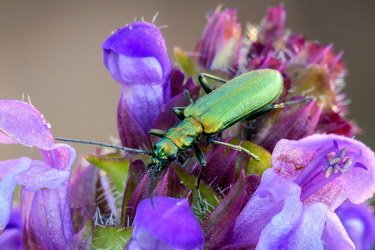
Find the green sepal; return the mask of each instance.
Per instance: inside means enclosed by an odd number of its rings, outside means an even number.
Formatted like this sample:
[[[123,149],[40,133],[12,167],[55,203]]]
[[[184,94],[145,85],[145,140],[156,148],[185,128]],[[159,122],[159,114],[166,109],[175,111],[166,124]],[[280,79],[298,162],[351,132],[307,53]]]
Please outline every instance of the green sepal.
[[[246,170],[246,175],[256,174],[260,176],[261,176],[263,172],[267,169],[271,167],[271,154],[265,149],[259,145],[258,145],[246,140],[234,139],[233,139],[229,142],[236,145],[240,145],[251,152],[252,153],[258,156],[259,156],[260,160],[258,161],[250,157],[250,159],[247,165]]]
[[[105,227],[98,227],[94,230],[92,244],[92,249],[124,249],[126,245],[130,239],[132,235],[132,231],[133,229],[129,227],[125,228]]]
[[[179,66],[185,74],[187,77],[191,77],[197,75],[198,72],[197,71],[195,63],[190,56],[185,53],[182,49],[178,47],[174,47],[174,54],[177,62]]]
[[[179,178],[182,184],[188,189],[192,191],[192,208],[195,214],[201,221],[220,203],[221,199],[220,195],[217,194],[211,187],[206,184],[201,179],[200,185],[198,191],[196,188],[197,177],[188,173],[183,169],[177,165],[173,165],[171,166]],[[203,204],[203,207],[199,203],[199,196]]]
[[[113,183],[119,192],[123,193],[124,191],[125,184],[128,173],[130,162],[130,160],[122,157],[118,154],[112,154],[100,156],[92,155],[85,155],[86,160],[90,163],[101,169],[107,173]]]

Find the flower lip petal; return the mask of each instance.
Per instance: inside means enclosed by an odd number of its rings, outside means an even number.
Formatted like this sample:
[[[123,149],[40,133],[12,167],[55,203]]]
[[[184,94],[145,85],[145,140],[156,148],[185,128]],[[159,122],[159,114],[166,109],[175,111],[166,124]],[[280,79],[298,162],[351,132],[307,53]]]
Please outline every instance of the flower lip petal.
[[[25,190],[30,191],[37,191],[43,189],[56,189],[60,187],[68,181],[70,176],[70,171],[63,170],[59,170],[51,167],[47,165],[42,161],[34,160],[31,165],[29,169],[23,173],[15,177],[17,184],[21,185]]]
[[[364,249],[368,250],[372,249],[375,245],[375,219],[371,207],[366,204],[354,204],[350,202],[345,202],[334,212],[336,212],[347,232],[353,242],[358,249]]]
[[[41,150],[41,152],[47,165],[51,166],[49,167],[55,168],[61,170],[66,170],[70,171],[70,169],[72,166],[76,157],[76,152],[73,147],[69,145],[60,143],[62,144],[55,144],[53,150],[45,151],[47,150]]]
[[[302,186],[302,196],[305,200],[304,203],[308,203],[320,201],[326,204],[332,209],[337,208],[344,200],[348,199],[355,203],[361,203],[372,196],[375,190],[375,159],[374,152],[362,143],[353,139],[342,136],[332,134],[328,135],[316,134],[297,141],[285,140],[281,140],[275,147],[272,157],[272,161],[273,169],[279,174],[292,181],[298,180],[298,184]],[[344,159],[339,167],[348,167],[333,174],[325,172],[331,152],[335,151],[336,156],[346,148],[346,156],[349,156],[350,161]],[[306,192],[310,192],[307,198]]]
[[[5,229],[3,233],[0,234],[0,246],[4,249],[22,249],[22,226],[21,215],[19,209],[14,209],[12,212],[9,222]]]
[[[0,212],[0,233],[4,229],[8,222],[10,218],[11,213],[12,205],[13,192],[16,186],[16,182],[15,178],[20,174],[28,170],[32,161],[28,158],[24,157],[22,158],[13,160],[9,160],[0,162]]]
[[[274,233],[279,230],[279,234],[293,229],[297,223],[302,210],[302,205],[300,201],[299,202],[301,190],[299,186],[280,176],[272,169],[267,169],[263,173],[260,185],[253,195],[242,210],[236,220],[233,233],[230,242],[234,245],[256,246],[263,229],[269,224],[278,224],[273,221],[276,214],[280,215],[276,218],[281,221],[286,217],[288,217],[288,221],[273,229]]]
[[[202,230],[189,205],[187,199],[179,199],[168,197],[153,197],[154,207],[149,199],[145,199],[138,205],[135,220],[135,226],[133,232],[133,243],[137,242],[138,246],[147,243],[159,244],[173,248],[184,249],[203,249],[203,242],[204,240]]]
[[[145,70],[152,71],[154,75],[152,79],[157,80],[156,76],[161,77],[162,80],[168,77],[171,70],[171,65],[168,56],[164,38],[158,27],[151,23],[145,22],[135,22],[119,29],[106,39],[102,46],[104,53],[103,59],[106,66],[111,71],[112,77],[121,72],[114,72],[113,70],[118,68],[121,65],[113,65],[125,60],[135,62],[139,64],[143,64]],[[131,79],[128,76],[127,80],[132,80],[136,82],[137,78]],[[124,84],[123,79],[119,81]],[[145,62],[145,58],[149,58]],[[129,63],[125,63],[126,65],[130,65]],[[152,82],[145,82],[149,84]],[[156,65],[155,62],[159,62]]]
[[[49,150],[54,149],[54,141],[49,125],[42,114],[30,104],[25,102],[14,100],[0,100],[0,133],[2,132],[13,140],[23,145],[30,147],[34,146],[42,149]],[[2,143],[5,140],[1,140]]]

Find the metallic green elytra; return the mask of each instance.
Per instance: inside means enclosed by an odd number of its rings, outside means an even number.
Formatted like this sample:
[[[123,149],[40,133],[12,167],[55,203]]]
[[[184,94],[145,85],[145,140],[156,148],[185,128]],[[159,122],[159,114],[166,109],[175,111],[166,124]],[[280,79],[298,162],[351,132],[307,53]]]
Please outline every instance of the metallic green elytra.
[[[151,162],[148,167],[149,174],[152,178],[156,178],[160,177],[164,169],[177,157],[180,152],[193,147],[200,162],[203,168],[206,164],[204,157],[197,144],[197,142],[202,135],[207,136],[209,142],[221,144],[232,147],[238,150],[245,150],[239,146],[231,145],[214,140],[212,136],[246,118],[252,118],[271,111],[279,107],[271,104],[278,99],[283,89],[283,78],[277,70],[265,69],[263,70],[258,70],[242,74],[230,80],[211,92],[205,79],[208,75],[201,74],[199,78],[201,84],[208,94],[202,97],[195,102],[184,108],[175,109],[174,112],[182,119],[181,123],[165,132],[158,130],[152,130],[148,133],[162,137],[160,141],[156,143],[153,149]],[[215,77],[210,77],[223,82],[226,81]],[[251,156],[256,157],[250,153]]]
[[[205,134],[215,134],[231,126],[235,123],[244,119],[252,114],[257,112],[277,100],[281,93],[283,88],[283,79],[280,73],[276,70],[264,69],[245,73],[229,81],[209,94],[202,97],[193,104],[187,107],[184,112],[185,117],[194,117],[202,126]]]

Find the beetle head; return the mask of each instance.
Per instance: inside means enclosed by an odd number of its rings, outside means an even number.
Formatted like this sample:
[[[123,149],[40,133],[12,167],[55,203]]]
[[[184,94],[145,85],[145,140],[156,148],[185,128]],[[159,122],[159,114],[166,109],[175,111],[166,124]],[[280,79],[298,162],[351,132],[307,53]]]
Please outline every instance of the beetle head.
[[[147,167],[147,173],[150,177],[151,179],[156,180],[161,178],[165,170],[169,164],[169,162],[167,161],[165,161],[155,157],[152,157],[150,162]]]
[[[178,149],[176,145],[170,140],[168,138],[164,138],[155,144],[155,145],[153,149],[153,155],[147,168],[147,172],[149,176],[153,179],[158,179],[161,177],[165,170],[171,162],[177,158],[178,153]]]

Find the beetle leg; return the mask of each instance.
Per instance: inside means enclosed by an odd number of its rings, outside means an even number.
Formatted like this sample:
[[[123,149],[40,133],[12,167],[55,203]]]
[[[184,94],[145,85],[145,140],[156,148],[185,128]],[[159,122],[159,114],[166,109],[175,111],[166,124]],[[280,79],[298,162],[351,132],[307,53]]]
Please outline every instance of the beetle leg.
[[[185,107],[173,107],[173,111],[179,119],[183,120],[184,118],[185,120],[184,111]]]
[[[158,129],[150,129],[148,132],[149,135],[153,135],[159,137],[164,137],[166,133],[166,131]]]
[[[258,161],[260,160],[259,156],[252,153],[250,151],[243,147],[239,145],[236,145],[220,141],[216,141],[216,140],[210,138],[209,142],[216,144],[217,144],[229,147],[235,150],[242,151],[243,151],[248,154],[254,159]]]
[[[226,83],[227,81],[227,80],[208,74],[202,73],[198,75],[198,80],[201,86],[202,87],[206,94],[208,94],[214,90],[209,86],[209,85],[206,78],[209,78],[217,81],[222,83]]]
[[[188,90],[184,90],[183,95],[184,93],[185,98],[191,103],[189,104],[193,104],[194,102],[194,101],[191,96],[189,91]]]
[[[201,170],[198,177],[196,185],[196,189],[199,189],[199,187],[203,172],[207,164],[203,153],[199,147],[195,142],[193,145],[193,148],[195,152],[197,158],[201,166]]]

